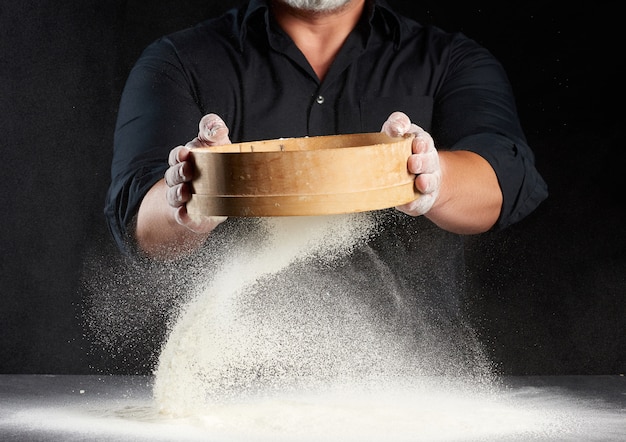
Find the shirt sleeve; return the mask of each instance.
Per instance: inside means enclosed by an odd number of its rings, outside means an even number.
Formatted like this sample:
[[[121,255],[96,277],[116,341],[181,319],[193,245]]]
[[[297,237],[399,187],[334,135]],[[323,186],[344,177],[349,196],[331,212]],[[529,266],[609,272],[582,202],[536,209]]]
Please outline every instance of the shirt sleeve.
[[[502,229],[519,221],[532,212],[547,196],[547,186],[534,165],[534,154],[528,145],[520,124],[512,89],[502,66],[487,50],[459,33],[454,39],[449,55],[449,63],[446,78],[436,96],[433,131],[436,135],[439,146],[451,150],[467,150],[477,153],[488,161],[496,173],[503,195],[503,204],[500,216],[493,229]]]
[[[189,74],[180,62],[175,49],[168,39],[164,38],[154,43],[145,50],[129,74],[120,103],[114,137],[114,147],[111,170],[111,182],[105,202],[105,216],[110,231],[118,246],[123,252],[130,253],[133,249],[133,234],[131,230],[140,202],[151,187],[162,178],[167,167],[168,155],[172,148],[185,143],[197,136],[199,122],[202,116]]]

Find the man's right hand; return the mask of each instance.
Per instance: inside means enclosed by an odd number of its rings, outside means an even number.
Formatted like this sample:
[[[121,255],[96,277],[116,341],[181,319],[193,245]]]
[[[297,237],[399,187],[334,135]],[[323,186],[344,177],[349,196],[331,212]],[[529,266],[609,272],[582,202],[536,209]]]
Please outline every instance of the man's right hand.
[[[198,136],[184,146],[175,147],[169,154],[168,162],[170,167],[166,171],[164,176],[167,187],[166,196],[168,204],[175,210],[174,217],[177,223],[196,233],[208,233],[227,218],[223,216],[196,216],[192,217],[187,213],[186,204],[191,198],[190,182],[194,174],[192,164],[188,161],[190,156],[190,149],[197,147],[201,147],[230,144],[231,142],[228,136],[229,131],[223,120],[215,114],[207,114],[200,120]]]

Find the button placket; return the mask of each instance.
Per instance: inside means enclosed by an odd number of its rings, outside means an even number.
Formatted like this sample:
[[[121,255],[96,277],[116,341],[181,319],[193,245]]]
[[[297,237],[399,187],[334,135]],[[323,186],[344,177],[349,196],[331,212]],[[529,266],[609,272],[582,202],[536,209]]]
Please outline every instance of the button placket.
[[[332,96],[332,92],[323,87],[319,87],[312,96],[309,110],[308,127],[308,134],[311,136],[326,135],[335,131],[334,123],[335,119]],[[328,91],[330,95],[322,93]]]

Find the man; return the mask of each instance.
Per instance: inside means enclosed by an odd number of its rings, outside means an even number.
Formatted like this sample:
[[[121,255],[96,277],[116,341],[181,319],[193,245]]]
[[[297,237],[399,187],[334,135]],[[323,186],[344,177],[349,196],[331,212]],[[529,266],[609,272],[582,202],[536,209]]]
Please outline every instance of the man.
[[[116,132],[111,184],[105,212],[113,235],[123,250],[161,259],[187,255],[202,247],[224,217],[189,218],[185,206],[190,196],[189,184],[192,174],[188,147],[284,137],[321,135],[382,130],[391,135],[416,134],[407,168],[416,175],[415,186],[422,196],[388,214],[387,229],[371,245],[380,260],[404,275],[415,273],[418,263],[433,272],[423,293],[452,291],[449,279],[461,280],[457,264],[463,263],[459,234],[473,234],[506,227],[526,217],[547,195],[546,185],[534,167],[534,159],[520,126],[510,85],[500,65],[485,49],[460,34],[449,34],[397,15],[383,0],[252,0],[239,9],[157,41],[144,52],[129,77],[120,106]],[[179,145],[196,136],[186,147]]]
[[[488,52],[459,35],[448,35],[397,16],[385,3],[362,0],[297,0],[253,1],[245,8],[160,41],[146,50],[129,78],[120,109],[113,166],[113,180],[106,210],[113,234],[122,248],[132,247],[151,256],[174,256],[195,250],[204,243],[208,235],[224,218],[189,219],[184,206],[189,197],[188,182],[192,175],[185,146],[169,149],[192,137],[191,129],[204,114],[210,114],[201,121],[199,135],[190,145],[227,143],[229,128],[236,141],[379,130],[395,135],[411,131],[419,134],[414,143],[414,155],[408,159],[409,170],[417,175],[416,188],[423,194],[416,202],[397,208],[411,216],[424,215],[446,231],[465,234],[483,232],[495,226],[504,227],[526,216],[546,195],[545,185],[533,166],[533,156],[525,142],[516,115],[512,95],[503,71]],[[407,116],[392,111],[403,110],[421,129],[411,124]],[[164,173],[168,155],[170,168]]]

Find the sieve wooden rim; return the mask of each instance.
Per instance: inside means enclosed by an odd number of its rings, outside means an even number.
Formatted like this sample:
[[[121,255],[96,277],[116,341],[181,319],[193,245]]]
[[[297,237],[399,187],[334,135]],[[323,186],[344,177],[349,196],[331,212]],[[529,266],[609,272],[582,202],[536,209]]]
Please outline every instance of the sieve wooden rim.
[[[419,196],[414,187],[414,175],[407,171],[407,160],[411,153],[413,135],[392,138],[383,133],[362,133],[358,134],[276,139],[191,149],[191,160],[194,165],[194,177],[191,183],[192,196],[186,207],[190,215],[237,216],[288,216],[333,214],[377,210],[400,205],[414,200]]]

